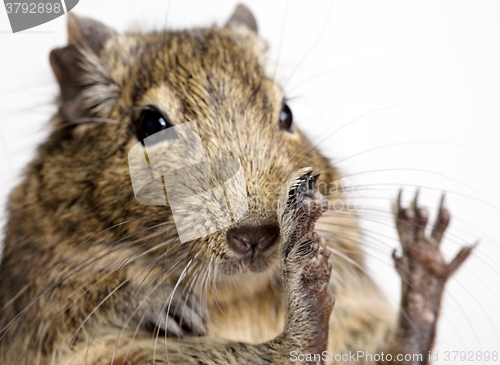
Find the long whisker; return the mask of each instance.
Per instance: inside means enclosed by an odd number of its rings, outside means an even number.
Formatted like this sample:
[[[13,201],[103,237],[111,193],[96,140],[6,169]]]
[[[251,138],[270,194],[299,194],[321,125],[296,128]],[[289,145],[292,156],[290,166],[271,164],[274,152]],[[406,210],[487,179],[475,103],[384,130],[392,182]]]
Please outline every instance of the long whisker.
[[[104,254],[90,262],[92,256],[72,267],[68,268],[68,274],[60,278],[43,290],[43,284],[48,280],[49,276],[45,278],[34,297],[17,316],[13,318],[0,332],[0,339],[6,334],[8,329],[20,319],[26,312],[30,308],[35,304],[35,302],[66,280],[73,276],[77,275],[79,271],[91,265],[104,257],[109,255],[113,252],[148,238],[147,236],[137,240],[133,241],[124,246],[122,246],[114,250],[108,251],[104,251]],[[158,232],[148,236],[153,237],[163,234],[165,232]],[[131,237],[139,232],[136,232],[127,237]],[[58,266],[62,264],[64,259],[59,262]],[[169,222],[158,225],[170,224]],[[101,252],[105,249],[103,248],[98,252]],[[125,240],[123,238],[118,241]],[[69,257],[68,254],[65,258]],[[116,265],[120,263],[115,263]]]
[[[133,299],[136,293],[138,293],[141,286],[144,281],[150,274],[156,265],[161,261],[165,259],[165,257],[173,250],[167,250],[164,254],[154,260],[148,266],[144,268],[137,274],[135,278],[139,277],[142,273],[149,269],[149,271],[145,278],[143,279],[141,284],[140,284],[132,295],[130,299]],[[140,307],[140,304],[133,313],[129,317],[121,328],[119,338],[117,339],[117,343],[115,349],[115,353],[120,340],[121,334],[133,316]],[[126,291],[124,291],[117,299],[108,312],[103,320],[99,326],[99,329],[103,325],[105,320],[111,312],[111,309],[119,302],[121,298],[125,295]],[[144,299],[145,302],[149,296],[155,291],[151,290],[149,294],[146,295]],[[98,330],[97,328],[91,342],[97,335]],[[162,283],[161,279],[157,285],[160,286]],[[176,265],[175,265],[169,270],[173,271]],[[164,273],[160,273],[158,277],[159,279]],[[129,283],[129,288],[133,287]],[[180,246],[175,246],[176,249]],[[89,349],[91,344],[89,343]],[[135,279],[131,281],[134,282]]]

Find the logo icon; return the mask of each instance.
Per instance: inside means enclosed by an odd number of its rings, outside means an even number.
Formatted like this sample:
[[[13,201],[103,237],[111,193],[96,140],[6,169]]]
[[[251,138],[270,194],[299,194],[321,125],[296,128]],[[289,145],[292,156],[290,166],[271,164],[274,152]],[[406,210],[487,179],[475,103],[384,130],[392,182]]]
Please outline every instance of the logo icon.
[[[4,0],[5,6],[11,26],[12,30],[14,33],[29,29],[48,22],[61,16],[68,12],[78,4],[79,0]]]
[[[232,158],[207,158],[195,120],[165,129],[146,138],[132,147],[128,155],[129,169],[135,197],[138,202],[147,205],[168,205],[171,209],[181,242],[189,241],[218,231],[239,220],[248,209],[246,186],[240,163]]]

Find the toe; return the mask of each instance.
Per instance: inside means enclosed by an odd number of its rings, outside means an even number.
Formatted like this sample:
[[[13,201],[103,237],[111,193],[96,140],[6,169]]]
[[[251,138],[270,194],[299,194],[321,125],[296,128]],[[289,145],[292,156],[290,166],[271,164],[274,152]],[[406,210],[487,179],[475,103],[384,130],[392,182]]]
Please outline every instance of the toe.
[[[427,209],[423,208],[416,208],[415,211],[415,236],[417,240],[421,241],[425,239],[425,229],[427,224],[428,218],[428,213]]]
[[[438,247],[442,240],[444,233],[448,226],[450,222],[451,217],[449,212],[444,206],[444,201],[445,195],[443,194],[440,204],[437,218],[432,231],[431,237]]]

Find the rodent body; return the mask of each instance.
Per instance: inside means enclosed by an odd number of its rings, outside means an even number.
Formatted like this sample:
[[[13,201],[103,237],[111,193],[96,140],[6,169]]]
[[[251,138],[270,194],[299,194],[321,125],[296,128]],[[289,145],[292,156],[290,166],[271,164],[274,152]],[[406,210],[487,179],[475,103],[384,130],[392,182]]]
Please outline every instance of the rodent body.
[[[364,273],[363,252],[355,214],[349,211],[326,211],[315,225],[335,254],[329,259],[334,268],[327,288],[337,302],[331,316],[327,297],[297,286],[296,280],[310,266],[297,255],[295,267],[279,248],[290,238],[282,229],[295,230],[295,220],[281,218],[272,205],[281,195],[267,186],[268,181],[286,187],[296,171],[306,166],[322,173],[317,184],[337,182],[337,172],[295,127],[285,130],[278,125],[284,98],[281,88],[263,72],[266,46],[256,33],[256,22],[245,7],[239,7],[225,27],[185,31],[119,35],[99,22],[73,17],[69,20],[69,46],[52,51],[51,64],[61,87],[60,110],[53,120],[53,132],[26,171],[26,179],[11,195],[5,245],[0,272],[1,335],[0,358],[2,363],[29,364],[114,364],[177,363],[198,364],[249,363],[289,363],[291,351],[327,350],[336,355],[360,350],[375,354],[394,349],[396,317],[376,287]],[[173,126],[196,120],[206,154],[213,157],[239,160],[246,180],[249,210],[242,222],[186,244],[177,240],[169,207],[143,205],[134,200],[126,154],[138,142],[136,131],[141,109],[151,106],[161,110]],[[231,231],[241,226],[260,227],[280,227],[280,238],[264,249],[245,256],[229,245]],[[293,298],[317,294],[321,308],[310,314],[313,303],[296,303]],[[329,330],[315,324],[313,316],[327,313],[329,317]],[[312,275],[324,281],[327,272],[313,267]],[[327,195],[327,199],[342,199],[342,193]],[[176,154],[183,152],[166,149],[161,153]],[[298,238],[294,248],[304,243]]]

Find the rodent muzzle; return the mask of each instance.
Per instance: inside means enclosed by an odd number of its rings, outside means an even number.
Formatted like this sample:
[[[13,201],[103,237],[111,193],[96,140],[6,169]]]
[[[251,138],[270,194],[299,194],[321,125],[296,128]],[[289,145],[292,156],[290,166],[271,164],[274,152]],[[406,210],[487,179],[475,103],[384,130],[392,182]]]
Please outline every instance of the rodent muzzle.
[[[254,251],[262,252],[267,250],[273,246],[278,242],[279,230],[278,225],[272,224],[264,224],[262,225],[243,225],[230,229],[227,233],[227,241],[230,248],[235,252],[241,254],[245,254]]]

